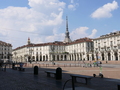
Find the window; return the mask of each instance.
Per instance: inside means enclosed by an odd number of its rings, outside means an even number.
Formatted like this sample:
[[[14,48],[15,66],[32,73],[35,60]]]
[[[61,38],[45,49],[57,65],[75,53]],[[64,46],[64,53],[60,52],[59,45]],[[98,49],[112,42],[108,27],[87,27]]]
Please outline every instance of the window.
[[[113,45],[113,42],[111,40],[110,45]]]
[[[120,45],[119,44],[118,49],[120,49]]]
[[[104,46],[106,46],[106,42],[104,42]]]
[[[98,47],[100,47],[100,43],[98,43]]]

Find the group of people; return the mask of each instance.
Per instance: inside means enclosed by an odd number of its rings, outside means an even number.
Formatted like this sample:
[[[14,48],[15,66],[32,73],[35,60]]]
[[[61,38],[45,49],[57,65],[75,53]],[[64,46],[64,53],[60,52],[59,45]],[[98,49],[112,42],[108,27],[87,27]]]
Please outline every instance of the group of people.
[[[19,64],[20,68],[23,68],[24,63],[20,62]],[[15,66],[15,63],[12,63],[12,68],[16,67]]]
[[[101,67],[102,65],[102,61],[94,61],[93,64],[90,60],[90,63],[87,63],[83,61],[84,65],[83,67],[93,67],[91,66],[96,67]]]
[[[101,67],[102,63],[101,61],[95,61],[94,64],[94,66]]]

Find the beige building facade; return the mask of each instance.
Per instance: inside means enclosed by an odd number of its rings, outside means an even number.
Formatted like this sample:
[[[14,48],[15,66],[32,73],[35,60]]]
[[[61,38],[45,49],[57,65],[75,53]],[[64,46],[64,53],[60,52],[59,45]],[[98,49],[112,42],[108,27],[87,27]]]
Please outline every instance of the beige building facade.
[[[32,61],[48,61],[71,60],[75,60],[73,61],[80,60],[89,60],[87,61],[96,60],[109,61],[113,60],[115,61],[120,60],[120,33],[119,31],[108,34],[104,35],[103,35],[97,38],[93,39],[87,38],[87,37],[75,40],[71,42],[66,43],[57,41],[48,43],[36,44],[29,43],[28,44],[17,48],[13,50],[13,60],[16,61],[23,62],[27,62],[31,60]],[[30,39],[28,39],[28,43],[30,41]]]
[[[0,41],[0,60],[12,60],[12,45],[9,43],[5,43],[7,42]]]
[[[58,61],[63,60],[61,61],[68,60],[72,61],[81,60],[85,60],[89,61],[96,60],[108,61],[115,60],[120,60],[120,31],[110,33],[110,34],[103,35],[97,38],[93,39],[87,38],[88,37],[78,39],[73,41],[70,38],[68,28],[68,19],[66,16],[66,27],[65,38],[63,42],[58,41],[46,43],[36,44],[31,43],[29,37],[28,40],[27,45],[22,46],[15,49],[14,49],[12,53],[13,57],[13,61],[20,62],[38,61]]]
[[[94,44],[94,55],[96,59],[99,59],[105,61],[109,61],[113,60],[116,61],[120,60],[120,31],[116,31],[118,32],[112,32],[112,33],[100,36],[100,37],[93,40]]]
[[[93,55],[93,52],[91,52],[93,49],[93,43],[92,39],[88,38],[82,38],[80,39],[79,39],[69,43],[65,43],[57,41],[49,43],[36,44],[30,43],[29,44],[30,40],[29,38],[28,40],[28,44],[17,48],[13,50],[12,55],[13,53],[13,61],[20,62],[38,61],[57,61],[72,60],[70,61],[75,60],[73,61],[80,60],[92,60],[92,56],[90,55]],[[88,55],[90,56],[87,56]]]

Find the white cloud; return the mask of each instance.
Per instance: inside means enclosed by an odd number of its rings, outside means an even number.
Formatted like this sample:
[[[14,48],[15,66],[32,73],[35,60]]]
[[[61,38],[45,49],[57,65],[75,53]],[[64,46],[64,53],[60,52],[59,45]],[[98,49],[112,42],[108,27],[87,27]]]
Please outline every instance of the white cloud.
[[[70,35],[73,40],[85,37],[94,38],[97,31],[96,29],[93,29],[91,34],[89,35],[86,31],[90,28],[86,27],[81,27],[77,28],[73,31],[70,33]]]
[[[74,0],[71,0],[71,3],[74,3]]]
[[[73,11],[77,9],[76,8],[80,5],[79,4],[74,2],[74,0],[71,0],[70,4],[68,5],[68,9],[73,10]]]
[[[91,35],[87,36],[90,38],[94,38],[97,32],[97,30],[95,29],[93,29]]]
[[[30,40],[36,40],[34,39],[41,40],[38,42],[42,42],[46,39],[40,39],[42,36],[43,38],[56,37],[53,32],[55,28],[59,27],[62,24],[63,20],[62,18],[63,14],[63,9],[64,9],[66,4],[63,2],[58,1],[60,0],[27,0],[29,1],[28,6],[29,4],[30,8],[24,7],[15,7],[11,6],[3,9],[0,9],[0,37],[7,37],[2,40],[7,41],[11,41],[8,43],[13,43],[14,47],[20,46],[20,43],[22,46],[24,42],[25,43],[27,39],[27,37],[31,37],[32,39]],[[4,32],[1,31],[4,30]],[[18,42],[19,40],[19,44]]]
[[[97,30],[95,29],[92,30],[91,34],[88,34],[87,31],[89,28],[87,27],[80,27],[78,28],[77,28],[71,32],[70,33],[70,37],[73,41],[74,40],[81,38],[87,37],[91,38],[95,38],[95,36],[97,32]],[[53,34],[55,35],[46,36],[48,37],[43,36],[39,38],[38,37],[34,38],[34,40],[32,41],[39,43],[44,43],[40,41],[48,42],[49,41],[54,42],[56,40],[63,41],[65,36],[65,34],[64,33],[60,33],[56,32],[59,30],[55,29],[52,31],[54,31]]]
[[[68,4],[68,9],[75,10],[76,10],[75,5],[70,4],[69,6]]]
[[[97,19],[102,18],[108,18],[112,16],[112,13],[111,12],[119,7],[117,2],[115,1],[111,2],[113,3],[108,3],[99,8],[91,14],[91,17],[94,18],[99,18]]]

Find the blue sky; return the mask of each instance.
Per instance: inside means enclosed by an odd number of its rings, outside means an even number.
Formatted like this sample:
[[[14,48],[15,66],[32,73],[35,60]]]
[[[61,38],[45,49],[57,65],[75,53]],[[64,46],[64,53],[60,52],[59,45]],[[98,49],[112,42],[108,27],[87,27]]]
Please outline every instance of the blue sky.
[[[120,5],[120,0],[0,0],[0,40],[3,41],[10,43],[13,45],[13,49],[20,46],[27,44],[27,41],[28,37],[30,38],[32,43],[41,43],[57,41],[63,41],[64,39],[66,27],[65,25],[66,15],[68,16],[68,20],[70,36],[72,40],[73,40],[85,37],[95,38],[115,31],[120,31],[120,25],[119,27],[120,21],[120,17],[119,19],[120,14],[120,10],[119,3]]]

